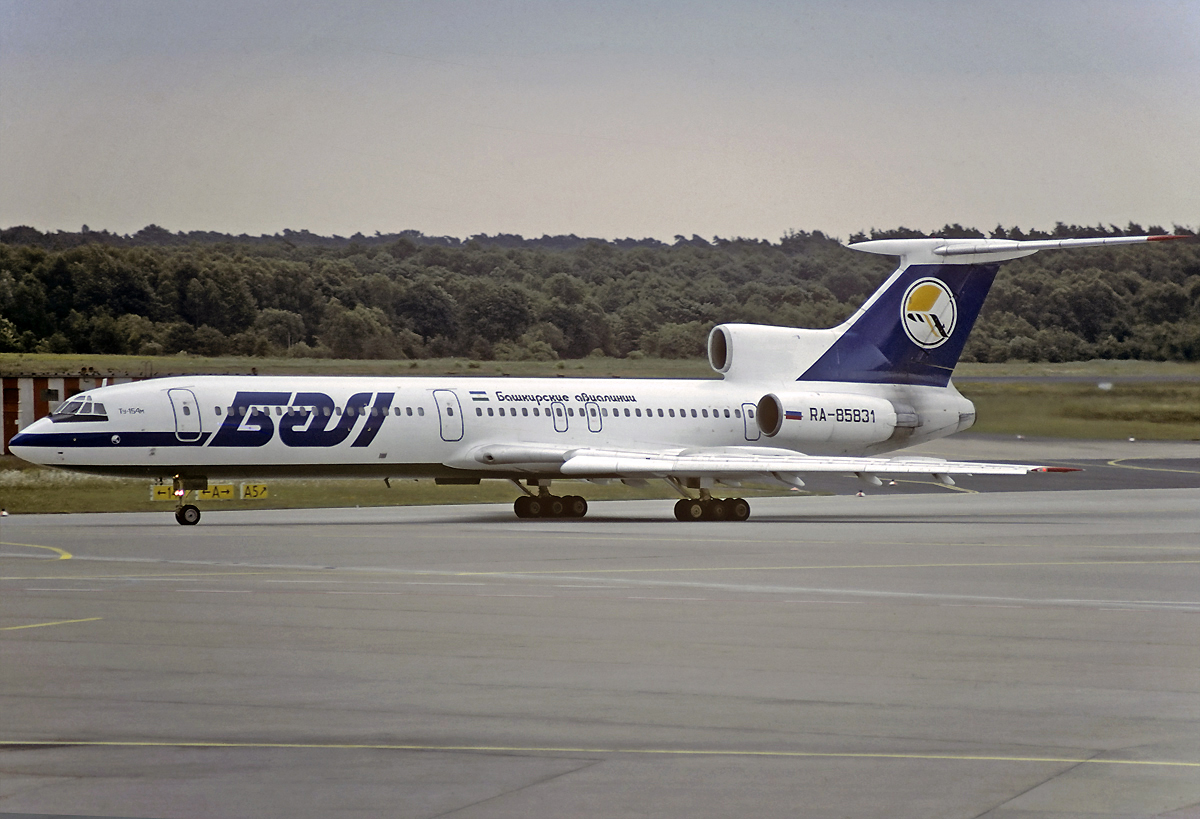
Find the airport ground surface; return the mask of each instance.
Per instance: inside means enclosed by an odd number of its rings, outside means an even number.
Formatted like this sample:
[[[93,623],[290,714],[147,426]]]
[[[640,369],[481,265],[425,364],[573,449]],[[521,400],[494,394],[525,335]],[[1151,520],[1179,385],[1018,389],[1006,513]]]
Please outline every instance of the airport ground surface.
[[[1090,463],[1088,472],[1010,479],[1057,491],[994,492],[975,478],[959,482],[979,494],[913,484],[834,496],[757,499],[748,523],[678,523],[665,500],[598,503],[584,520],[516,520],[504,506],[212,512],[196,527],[179,527],[169,513],[9,517],[0,529],[0,813],[145,817],[608,817],[1194,817],[1200,814],[1200,463],[1194,445],[1037,443],[1043,458]],[[986,439],[963,451],[926,453],[989,458]]]

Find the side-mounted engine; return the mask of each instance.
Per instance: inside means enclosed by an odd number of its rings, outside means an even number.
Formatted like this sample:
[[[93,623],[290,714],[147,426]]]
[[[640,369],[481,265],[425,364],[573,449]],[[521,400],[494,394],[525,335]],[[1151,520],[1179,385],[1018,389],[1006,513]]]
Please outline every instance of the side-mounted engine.
[[[885,398],[851,393],[782,391],[765,394],[757,403],[755,419],[762,434],[781,445],[803,450],[815,444],[832,445],[845,444],[852,449],[884,444],[887,450],[906,443],[919,424],[919,416],[914,408]]]

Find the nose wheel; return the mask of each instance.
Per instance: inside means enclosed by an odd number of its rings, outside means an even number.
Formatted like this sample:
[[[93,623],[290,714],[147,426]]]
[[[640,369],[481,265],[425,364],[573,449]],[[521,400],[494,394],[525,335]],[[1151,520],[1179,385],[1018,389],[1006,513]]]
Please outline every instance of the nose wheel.
[[[195,505],[187,504],[178,508],[175,513],[175,518],[180,525],[190,526],[195,525],[199,522],[201,515],[200,511]]]

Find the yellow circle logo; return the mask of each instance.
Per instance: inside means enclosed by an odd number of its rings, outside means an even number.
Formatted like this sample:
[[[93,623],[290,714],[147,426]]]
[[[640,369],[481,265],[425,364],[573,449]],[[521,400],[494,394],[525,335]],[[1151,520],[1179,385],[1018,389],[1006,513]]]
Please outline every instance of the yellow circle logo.
[[[904,294],[901,305],[902,324],[906,334],[913,343],[925,349],[933,349],[945,343],[953,333],[957,316],[957,306],[953,295],[944,283],[935,278],[924,278],[913,283]]]

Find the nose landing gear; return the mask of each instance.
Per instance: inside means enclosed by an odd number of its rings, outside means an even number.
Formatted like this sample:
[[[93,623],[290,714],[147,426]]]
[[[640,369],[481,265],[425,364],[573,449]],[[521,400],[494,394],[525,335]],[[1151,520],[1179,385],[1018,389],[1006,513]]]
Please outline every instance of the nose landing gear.
[[[200,510],[194,505],[184,503],[187,491],[193,489],[207,489],[208,485],[206,477],[195,478],[176,475],[173,478],[173,493],[177,503],[177,507],[175,511],[175,519],[180,525],[191,526],[196,525],[201,517]]]
[[[178,523],[182,525],[194,525],[199,522],[201,515],[200,510],[194,505],[189,504],[180,506],[176,511],[175,516]]]

